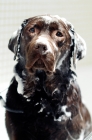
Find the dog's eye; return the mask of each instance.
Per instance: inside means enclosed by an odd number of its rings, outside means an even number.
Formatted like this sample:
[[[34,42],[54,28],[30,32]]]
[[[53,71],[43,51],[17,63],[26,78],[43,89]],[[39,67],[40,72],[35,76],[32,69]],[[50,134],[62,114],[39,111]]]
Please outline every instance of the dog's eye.
[[[29,29],[29,32],[34,33],[35,32],[35,28],[33,27]]]
[[[61,32],[59,30],[56,34],[56,36],[61,37],[63,36]]]

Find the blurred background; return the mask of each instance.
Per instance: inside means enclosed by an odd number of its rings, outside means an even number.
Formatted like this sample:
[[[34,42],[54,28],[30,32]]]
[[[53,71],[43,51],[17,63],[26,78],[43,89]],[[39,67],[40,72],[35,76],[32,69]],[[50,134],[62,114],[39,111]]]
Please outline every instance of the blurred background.
[[[24,19],[37,15],[47,14],[58,15],[62,17],[64,17],[74,25],[76,32],[82,36],[86,42],[87,46],[87,53],[86,57],[82,60],[78,62],[76,71],[78,76],[78,81],[81,88],[83,98],[85,102],[91,113],[92,115],[92,106],[91,108],[92,102],[92,45],[91,47],[92,41],[92,0],[14,0],[0,0],[0,92],[7,88],[10,81],[13,75],[13,66],[15,62],[13,61],[13,57],[14,57],[13,53],[9,51],[8,46],[7,48],[9,39],[14,31],[17,30]],[[0,105],[0,138],[2,138],[6,140],[8,140],[4,125],[4,110]],[[0,94],[4,95],[5,91]]]

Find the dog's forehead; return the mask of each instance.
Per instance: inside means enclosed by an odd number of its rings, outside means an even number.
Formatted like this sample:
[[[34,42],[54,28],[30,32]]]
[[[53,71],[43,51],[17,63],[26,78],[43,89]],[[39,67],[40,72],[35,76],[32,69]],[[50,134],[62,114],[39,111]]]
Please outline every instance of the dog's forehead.
[[[56,18],[53,16],[44,15],[40,17],[44,20],[44,22],[49,24],[54,22],[58,23],[58,18]]]
[[[56,24],[57,26],[62,25],[62,27],[65,23],[62,17],[61,19],[60,17],[56,15],[52,16],[54,15],[41,15],[43,16],[38,16],[30,18],[28,23],[31,24],[36,24],[40,22],[41,23],[42,22],[44,24],[51,25],[53,22],[55,26]]]

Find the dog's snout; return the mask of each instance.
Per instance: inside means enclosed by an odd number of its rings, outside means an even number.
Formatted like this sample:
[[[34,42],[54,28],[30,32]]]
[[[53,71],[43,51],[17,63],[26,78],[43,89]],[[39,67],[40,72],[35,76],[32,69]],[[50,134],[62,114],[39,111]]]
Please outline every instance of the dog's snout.
[[[38,53],[42,54],[42,55],[46,53],[47,49],[47,45],[43,44],[38,44],[40,43],[36,44],[35,49],[37,52],[38,50]]]

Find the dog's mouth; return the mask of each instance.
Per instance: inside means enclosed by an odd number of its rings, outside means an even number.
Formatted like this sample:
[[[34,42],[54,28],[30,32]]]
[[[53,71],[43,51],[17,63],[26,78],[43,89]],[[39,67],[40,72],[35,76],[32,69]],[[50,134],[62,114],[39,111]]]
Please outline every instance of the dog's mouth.
[[[51,55],[47,56],[48,57],[44,56],[47,58],[42,58],[40,57],[36,58],[31,61],[29,61],[26,65],[26,67],[30,73],[33,73],[31,74],[35,73],[36,70],[43,70],[48,74],[50,74],[54,72],[54,57]]]
[[[34,67],[37,68],[44,68],[45,66],[45,65],[42,59],[38,59],[34,64]]]
[[[34,61],[33,65],[34,66],[30,67],[30,72],[35,72],[36,69],[41,69],[45,70],[46,68],[45,64],[43,60],[39,58],[38,60]]]

